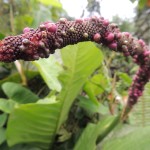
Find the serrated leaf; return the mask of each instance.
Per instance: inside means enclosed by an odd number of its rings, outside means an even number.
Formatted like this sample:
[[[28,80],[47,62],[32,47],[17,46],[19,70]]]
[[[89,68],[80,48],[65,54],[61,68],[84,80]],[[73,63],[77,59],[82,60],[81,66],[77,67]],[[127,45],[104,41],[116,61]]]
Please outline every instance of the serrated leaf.
[[[3,84],[2,87],[2,88],[4,92],[8,97],[8,98],[13,100],[19,103],[29,103],[36,102],[39,98],[39,97],[28,89],[24,87],[19,84],[11,82],[7,82]]]
[[[58,91],[61,91],[61,85],[58,79],[58,76],[62,70],[61,66],[58,63],[53,56],[49,56],[51,57],[47,59],[41,59],[37,61],[33,62],[35,64],[44,80],[45,80],[45,82],[48,86],[50,89]]]

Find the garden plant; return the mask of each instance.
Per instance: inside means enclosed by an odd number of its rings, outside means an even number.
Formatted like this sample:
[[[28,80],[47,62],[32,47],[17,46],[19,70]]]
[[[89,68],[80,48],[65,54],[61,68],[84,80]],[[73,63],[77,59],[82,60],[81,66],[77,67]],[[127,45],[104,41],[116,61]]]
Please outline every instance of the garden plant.
[[[0,108],[1,112],[0,121],[0,142],[1,144],[0,149],[5,150],[51,150],[65,150],[69,149],[78,150],[92,150],[97,148],[105,150],[112,148],[119,150],[128,149],[130,145],[136,141],[135,137],[138,131],[130,132],[128,137],[124,136],[114,140],[112,134],[118,131],[121,125],[128,122],[128,116],[139,99],[143,94],[146,85],[150,78],[150,49],[142,39],[138,39],[134,37],[128,32],[121,32],[117,24],[110,22],[102,17],[92,17],[70,21],[65,18],[60,18],[58,22],[54,23],[50,21],[42,22],[37,29],[26,27],[24,28],[21,34],[13,36],[7,36],[0,41],[0,61],[8,64],[20,60],[24,62],[32,61],[32,65],[38,69],[38,73],[30,71],[30,75],[24,72],[29,80],[38,75],[40,76],[39,82],[33,83],[37,86],[42,83],[46,86],[47,93],[41,96],[40,93],[33,92],[31,88],[27,88],[26,81],[24,85],[12,82],[14,78],[19,78],[14,76],[1,82],[1,90],[6,97],[0,98]],[[108,73],[109,65],[105,62],[103,53],[108,53],[110,49],[112,54],[116,53],[120,53],[126,58],[131,58],[138,67],[136,74],[131,79],[127,74],[119,72],[110,78]],[[146,128],[138,139],[140,142],[136,145],[132,145],[134,149],[140,149],[148,146],[149,138],[146,138],[143,143],[142,139],[145,135],[148,137],[149,128]],[[117,94],[115,89],[117,85],[121,90],[121,85],[127,92],[125,97],[123,93]],[[61,61],[53,56],[54,53],[60,53]],[[124,141],[120,147],[115,148],[121,138]],[[117,77],[122,78],[123,81],[117,80]]]

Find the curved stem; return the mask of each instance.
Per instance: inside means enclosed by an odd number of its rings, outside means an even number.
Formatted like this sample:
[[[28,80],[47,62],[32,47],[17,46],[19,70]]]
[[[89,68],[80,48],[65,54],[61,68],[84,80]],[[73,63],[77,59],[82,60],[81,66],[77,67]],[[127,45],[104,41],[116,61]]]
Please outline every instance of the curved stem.
[[[129,97],[128,102],[126,106],[127,110],[131,110],[133,106],[137,101],[139,96],[141,96],[144,89],[145,84],[149,81],[150,75],[150,52],[144,41],[133,38],[131,34],[127,32],[121,32],[116,24],[110,23],[102,17],[93,17],[84,19],[78,19],[74,21],[69,21],[65,18],[61,18],[57,23],[46,22],[41,24],[37,29],[31,29],[27,27],[23,30],[23,34],[15,36],[9,36],[4,39],[0,42],[0,61],[11,62],[16,60],[21,59],[26,61],[37,60],[41,57],[41,58],[45,58],[49,57],[49,55],[54,53],[56,49],[64,47],[71,44],[75,44],[79,42],[86,41],[93,41],[97,43],[108,47],[108,48],[117,52],[122,52],[125,57],[130,56],[132,57],[134,62],[140,66],[140,68],[134,80],[129,92]],[[122,115],[124,116],[126,115],[128,111],[126,112]]]

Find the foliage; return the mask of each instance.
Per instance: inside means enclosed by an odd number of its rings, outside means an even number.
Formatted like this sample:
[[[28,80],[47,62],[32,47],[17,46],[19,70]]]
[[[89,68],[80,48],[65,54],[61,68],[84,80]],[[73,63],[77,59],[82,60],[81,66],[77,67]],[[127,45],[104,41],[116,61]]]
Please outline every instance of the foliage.
[[[120,123],[119,119],[123,108],[126,102],[128,89],[131,84],[132,76],[137,68],[132,64],[130,59],[125,59],[119,54],[113,54],[109,55],[107,49],[103,49],[103,51],[91,42],[83,42],[76,45],[66,47],[62,49],[60,54],[52,56],[47,59],[43,59],[30,63],[21,62],[14,64],[7,64],[1,63],[0,68],[0,128],[0,150],[46,150],[50,149],[59,150],[65,150],[69,149],[80,150],[86,149],[87,150],[98,149],[111,150],[118,150],[131,149],[136,150],[147,149],[149,145],[149,126],[142,128],[136,118],[140,111],[138,106],[128,119],[124,123]],[[22,28],[26,26],[36,26],[40,23],[49,19],[54,21],[58,18],[66,14],[58,0],[51,0],[11,1],[15,3],[9,3],[2,0],[0,4],[2,8],[0,12],[4,15],[0,18],[0,22],[9,17],[9,19],[1,25],[0,39],[4,38],[5,35],[17,33],[22,33]],[[131,24],[116,17],[116,22],[122,22],[121,26],[123,30],[128,30],[133,31]],[[147,105],[148,103],[150,86],[148,83],[142,99]],[[143,121],[144,110],[138,119]],[[19,64],[22,68],[21,72],[16,69]],[[10,18],[10,12],[12,13],[12,18]],[[12,12],[9,10],[12,6]],[[141,122],[146,126],[146,123]],[[25,76],[25,83],[23,81]]]

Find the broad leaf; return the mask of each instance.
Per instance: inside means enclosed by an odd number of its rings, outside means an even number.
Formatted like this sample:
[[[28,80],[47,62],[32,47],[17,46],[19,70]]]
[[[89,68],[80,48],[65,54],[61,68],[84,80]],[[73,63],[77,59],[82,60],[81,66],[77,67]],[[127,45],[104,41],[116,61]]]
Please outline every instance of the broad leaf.
[[[36,102],[39,98],[39,97],[28,89],[24,87],[19,84],[10,82],[7,82],[2,85],[2,90],[3,88],[4,92],[8,97],[9,98],[19,103],[29,103]]]
[[[140,127],[137,129],[128,134],[124,135],[126,136],[115,138],[109,139],[104,145],[103,143],[102,149],[105,150],[115,149],[116,150],[147,150],[149,149],[150,141],[150,127],[148,126],[146,127]]]
[[[0,99],[0,111],[2,111],[6,113],[9,113],[14,109],[15,103],[14,101],[1,98]]]
[[[64,65],[66,69],[62,75],[61,74],[60,79],[62,83],[62,90],[58,97],[58,98],[62,103],[62,109],[63,113],[61,113],[58,125],[58,129],[59,128],[61,124],[65,121],[68,115],[69,110],[74,100],[80,91],[87,79],[94,70],[101,64],[102,60],[102,56],[99,49],[91,42],[83,42],[73,46],[68,46],[62,49],[61,52],[62,57]]]
[[[53,56],[49,56],[51,57],[47,59],[41,59],[38,61],[33,62],[37,67],[39,71],[49,88],[53,90],[60,91],[61,89],[61,85],[57,78],[58,78],[58,76],[62,70],[61,66],[58,63]]]
[[[114,127],[118,122],[118,117],[114,117],[110,116],[111,117],[107,117],[102,120],[97,124],[91,124],[93,123],[88,124],[88,125],[83,132],[78,140],[76,145],[75,146],[74,150],[84,150],[82,149],[88,150],[92,150],[96,149],[96,142],[99,136],[99,141],[103,139]],[[90,142],[87,142],[88,141]]]
[[[45,104],[40,104],[36,103],[32,104],[23,104],[19,107],[15,109],[13,113],[11,114],[8,122],[7,133],[8,144],[11,146],[20,143],[29,143],[34,145],[43,149],[49,149],[49,148],[53,141],[56,133],[56,127],[59,117],[60,113],[60,108],[61,106],[59,102],[55,102],[57,103]]]
[[[49,100],[50,103],[48,104],[48,100],[44,101],[42,105],[41,103],[32,104],[28,104],[22,105],[14,110],[9,119],[7,131],[8,141],[9,145],[14,145],[20,143],[31,143],[44,149],[49,149],[49,148],[53,142],[55,136],[63,122],[66,120],[70,109],[73,102],[80,91],[83,85],[86,81],[89,75],[97,68],[101,61],[101,55],[98,48],[95,47],[95,45],[89,42],[81,43],[75,45],[66,47],[60,51],[62,51],[62,57],[66,70],[61,74],[60,78],[62,82],[62,89],[59,95],[57,103],[53,100]]]

